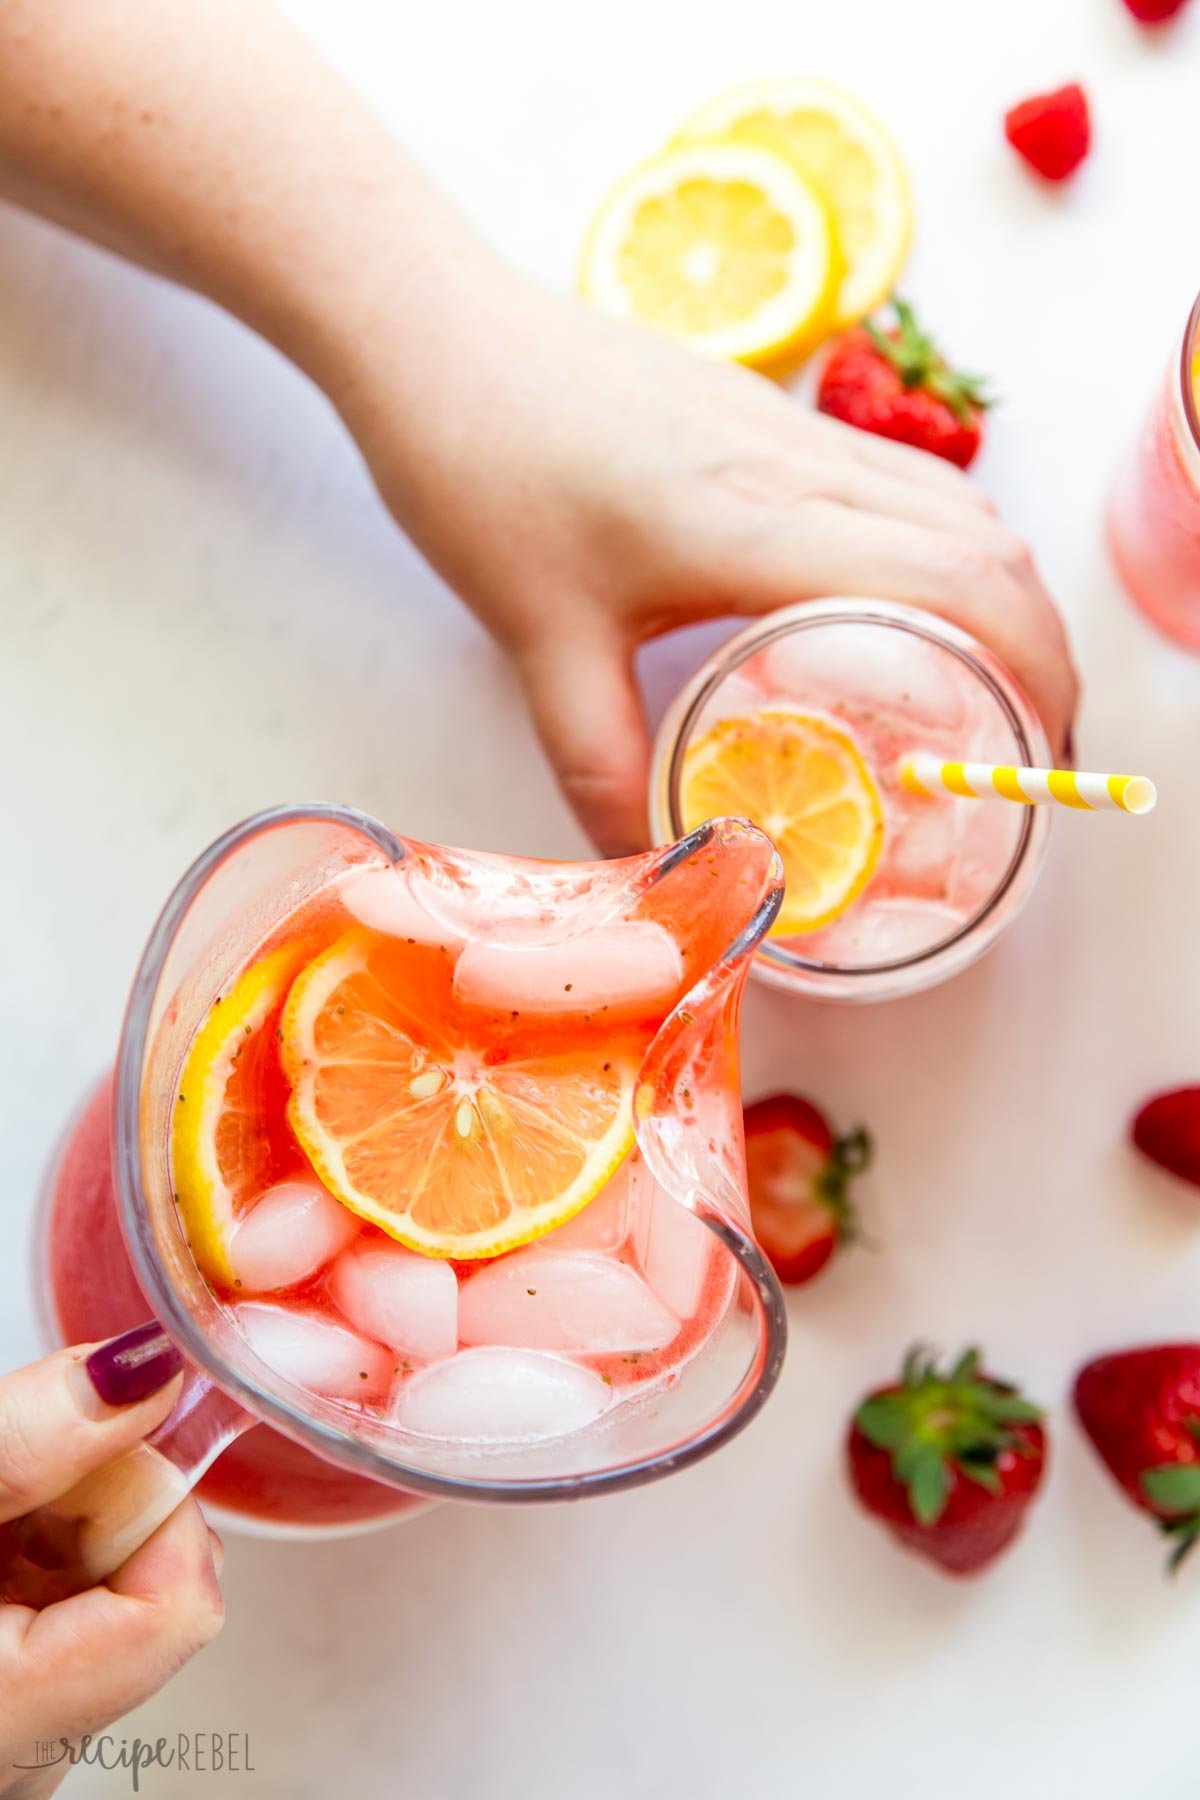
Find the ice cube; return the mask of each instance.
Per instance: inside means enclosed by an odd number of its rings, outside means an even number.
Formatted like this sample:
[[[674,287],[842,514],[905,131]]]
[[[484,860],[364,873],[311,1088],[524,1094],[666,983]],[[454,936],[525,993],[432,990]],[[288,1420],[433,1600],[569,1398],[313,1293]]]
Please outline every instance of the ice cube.
[[[629,1195],[631,1158],[627,1158],[599,1195],[574,1217],[538,1241],[542,1246],[559,1250],[602,1252],[619,1248],[628,1234]]]
[[[521,1348],[485,1347],[464,1350],[415,1374],[399,1387],[390,1416],[401,1428],[427,1436],[490,1443],[543,1439],[565,1435],[598,1420],[612,1402],[612,1389],[593,1371],[559,1356]]]
[[[846,915],[826,929],[797,941],[806,957],[850,967],[864,967],[901,960],[936,947],[963,927],[965,916],[958,908],[931,900],[898,897],[861,902]]]
[[[411,891],[422,907],[454,937],[523,948],[570,940],[610,917],[621,893],[621,877],[611,866],[532,863],[504,856],[444,851],[426,852],[408,868]]]
[[[683,1321],[692,1318],[699,1310],[715,1240],[706,1225],[682,1203],[663,1190],[643,1166],[642,1175],[635,1188],[634,1217],[635,1243],[646,1281],[667,1307]]]
[[[521,949],[472,940],[465,948],[454,971],[454,993],[461,1002],[492,1009],[571,1013],[641,1002],[651,1005],[673,999],[683,979],[682,957],[673,936],[656,921],[636,920],[613,920],[565,942]]]
[[[959,845],[952,869],[949,900],[967,916],[977,911],[998,887],[1015,853],[1024,819],[1024,808],[999,802],[957,801],[962,820]]]
[[[353,872],[341,881],[337,890],[343,904],[356,920],[376,931],[422,944],[456,946],[459,940],[447,925],[422,906],[405,871],[395,867],[376,867]]]
[[[665,1346],[678,1334],[679,1322],[632,1267],[604,1256],[534,1247],[503,1257],[464,1282],[460,1297],[460,1336],[467,1345],[504,1345],[596,1355],[654,1350]]]
[[[414,1253],[397,1244],[362,1240],[343,1252],[330,1272],[329,1291],[342,1314],[359,1332],[412,1356],[431,1361],[452,1355],[458,1342],[458,1284],[450,1264]]]
[[[963,802],[952,799],[906,800],[895,805],[889,824],[885,855],[885,868],[889,885],[916,894],[936,897],[945,895],[964,823]]]
[[[815,699],[830,702],[839,700],[901,718],[918,727],[948,731],[961,730],[966,716],[967,677],[949,652],[905,630],[878,625],[847,623],[802,628],[782,637],[762,654],[762,678],[778,697],[802,705]]]
[[[357,1222],[314,1177],[302,1177],[284,1181],[265,1191],[249,1212],[243,1214],[234,1229],[227,1256],[235,1279],[246,1292],[265,1293],[298,1285],[333,1259],[357,1233]]]
[[[296,1386],[323,1396],[356,1400],[376,1396],[386,1389],[394,1373],[395,1359],[391,1352],[313,1310],[249,1301],[233,1308],[236,1325],[250,1346],[265,1364]]]

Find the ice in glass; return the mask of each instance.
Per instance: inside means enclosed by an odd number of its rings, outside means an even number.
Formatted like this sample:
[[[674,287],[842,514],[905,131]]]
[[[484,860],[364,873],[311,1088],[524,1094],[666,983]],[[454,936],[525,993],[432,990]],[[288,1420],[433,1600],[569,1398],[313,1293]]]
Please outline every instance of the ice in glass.
[[[756,972],[792,988],[827,998],[871,999],[928,985],[974,960],[1008,922],[1034,877],[1050,820],[1026,807],[919,796],[902,787],[897,770],[904,754],[924,749],[948,760],[1044,765],[1050,758],[1040,726],[1011,676],[982,646],[933,616],[883,603],[829,600],[778,612],[735,637],[693,679],[668,712],[659,735],[652,799],[655,829],[661,837],[692,822],[716,794],[731,811],[743,790],[746,814],[779,841],[789,882],[783,910],[756,958]],[[820,873],[807,908],[801,888],[810,865]]]

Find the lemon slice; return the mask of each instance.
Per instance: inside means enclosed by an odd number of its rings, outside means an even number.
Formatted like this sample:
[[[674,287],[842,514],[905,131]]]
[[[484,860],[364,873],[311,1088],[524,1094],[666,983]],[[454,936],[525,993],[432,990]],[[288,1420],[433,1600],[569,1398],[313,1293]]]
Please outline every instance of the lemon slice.
[[[722,814],[744,815],[773,837],[784,865],[786,888],[782,909],[771,929],[772,936],[795,936],[818,929],[844,913],[867,884],[878,863],[884,836],[884,816],[878,788],[852,737],[826,719],[781,708],[723,720],[686,750],[681,777],[680,806],[684,831]]]
[[[214,1003],[187,1056],[176,1097],[171,1133],[171,1167],[175,1196],[194,1257],[204,1273],[226,1284],[233,1284],[227,1249],[239,1214],[266,1186],[300,1162],[285,1124],[286,1089],[280,1061],[277,1031],[288,988],[307,951],[295,942],[267,955],[243,973],[230,992]]]
[[[612,189],[595,217],[584,249],[579,276],[580,293],[610,313],[662,329],[705,355],[760,365],[803,352],[829,333],[842,269],[828,207],[787,161],[763,149],[737,144],[695,144],[669,150],[634,170]]]
[[[890,135],[853,95],[827,82],[809,78],[764,81],[740,86],[712,100],[687,121],[675,141],[680,148],[698,140],[717,140],[767,149],[785,158],[825,197],[833,212],[840,249],[846,265],[836,304],[836,325],[843,326],[864,317],[889,295],[911,244],[913,212],[908,177],[900,154]]]
[[[395,940],[357,929],[315,959],[294,982],[283,1017],[283,1062],[293,1088],[288,1114],[297,1137],[322,1181],[343,1204],[410,1248],[434,1256],[470,1259],[493,1256],[539,1237],[581,1210],[609,1180],[634,1143],[632,1101],[637,1069],[631,1055],[559,1050],[545,1055],[497,1055],[447,1030],[444,1009],[427,1003],[413,978],[412,953]]]

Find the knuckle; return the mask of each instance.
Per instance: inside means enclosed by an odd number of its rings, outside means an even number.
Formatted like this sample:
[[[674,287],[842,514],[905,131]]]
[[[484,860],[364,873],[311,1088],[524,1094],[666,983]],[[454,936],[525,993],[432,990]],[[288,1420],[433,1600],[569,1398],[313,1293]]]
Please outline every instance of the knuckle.
[[[614,801],[624,794],[630,772],[623,763],[603,763],[598,755],[595,762],[577,754],[566,758],[558,766],[558,775],[563,793],[571,801],[578,801],[579,805],[603,805],[604,801]]]
[[[1018,534],[1004,528],[1001,539],[997,545],[997,553],[1004,570],[1024,586],[1033,587],[1037,581],[1033,551],[1028,542]]]
[[[565,766],[560,771],[560,780],[563,792],[572,804],[584,807],[605,805],[615,801],[620,797],[620,785],[610,772],[576,766]]]
[[[218,1590],[215,1594],[208,1596],[203,1606],[196,1610],[194,1634],[197,1648],[203,1648],[217,1636],[223,1628],[226,1617],[226,1610],[223,1598]]]
[[[193,1583],[185,1593],[174,1595],[161,1611],[159,1636],[165,1660],[175,1668],[179,1668],[216,1638],[225,1623],[225,1604],[214,1577]]]
[[[804,498],[823,498],[830,484],[827,461],[802,454],[785,459],[773,453],[754,453],[729,458],[709,468],[710,491],[728,498],[749,509],[752,516],[760,509],[788,511]]]
[[[977,538],[957,538],[947,553],[945,573],[955,598],[974,601],[1032,606],[1044,600],[1036,572],[1032,551],[1024,538],[1002,527]]]
[[[963,538],[953,541],[947,551],[944,573],[953,598],[969,602],[990,601],[997,599],[1007,585],[1007,570],[993,543]]]
[[[32,1421],[22,1410],[0,1401],[0,1508],[9,1516],[19,1516],[37,1503],[42,1482],[43,1457],[32,1427]],[[56,1444],[56,1449],[67,1448]]]

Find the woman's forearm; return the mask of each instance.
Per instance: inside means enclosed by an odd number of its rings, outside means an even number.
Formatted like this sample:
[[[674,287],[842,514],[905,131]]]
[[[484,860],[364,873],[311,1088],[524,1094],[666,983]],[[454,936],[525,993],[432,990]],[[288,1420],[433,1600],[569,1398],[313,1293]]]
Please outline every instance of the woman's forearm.
[[[398,320],[417,405],[427,373],[463,328],[473,266],[491,266],[488,252],[362,101],[272,7],[255,0],[0,0],[0,194],[212,298],[269,339],[333,394],[353,380],[360,347],[386,318],[394,374]]]
[[[696,619],[763,611],[821,594],[862,593],[924,606],[974,631],[1014,669],[1061,746],[1075,706],[1076,684],[1062,627],[1025,546],[1002,526],[965,479],[934,459],[810,414],[761,377],[700,361],[662,339],[537,288],[504,268],[415,167],[376,117],[264,0],[0,0],[0,190],[217,301],[270,340],[327,391],[359,445],[385,502],[431,563],[512,653],[540,733],[568,795],[600,846],[614,853],[643,843],[650,740],[633,675],[634,652],[645,638]]]

